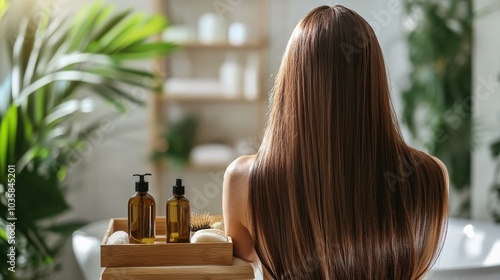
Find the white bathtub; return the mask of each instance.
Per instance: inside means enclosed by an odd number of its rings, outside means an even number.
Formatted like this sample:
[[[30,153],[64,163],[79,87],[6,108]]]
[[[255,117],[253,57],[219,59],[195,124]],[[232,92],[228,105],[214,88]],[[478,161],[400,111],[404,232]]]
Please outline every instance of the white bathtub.
[[[427,279],[434,280],[500,280],[500,226],[488,222],[467,220],[451,218],[448,224],[447,237],[440,256],[431,272],[428,275]],[[99,263],[99,246],[109,221],[105,221],[95,222],[81,229],[73,234],[73,249],[78,262],[87,279],[98,279],[101,269]],[[90,250],[89,242],[94,245],[95,250]],[[260,275],[256,275],[256,279],[262,279]]]
[[[446,240],[440,255],[432,270],[428,275],[427,279],[438,280],[500,280],[500,226],[489,222],[451,218],[449,219],[448,228]]]

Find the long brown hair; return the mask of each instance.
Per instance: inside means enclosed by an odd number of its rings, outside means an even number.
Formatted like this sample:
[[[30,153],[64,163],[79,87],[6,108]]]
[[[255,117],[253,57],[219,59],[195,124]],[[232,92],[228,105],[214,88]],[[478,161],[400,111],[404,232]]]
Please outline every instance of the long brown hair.
[[[408,146],[402,138],[391,105],[388,83],[382,53],[374,32],[366,21],[352,10],[337,5],[332,7],[322,6],[313,10],[300,21],[289,40],[274,86],[268,124],[263,141],[251,170],[249,198],[251,209],[251,230],[255,249],[261,261],[265,275],[274,279],[421,279],[435,260],[446,222],[447,210],[447,194],[445,173],[431,157]]]

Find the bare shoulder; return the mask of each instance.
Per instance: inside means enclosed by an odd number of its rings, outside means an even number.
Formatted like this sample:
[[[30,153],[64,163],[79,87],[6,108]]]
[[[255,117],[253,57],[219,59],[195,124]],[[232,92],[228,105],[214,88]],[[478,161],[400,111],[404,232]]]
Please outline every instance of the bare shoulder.
[[[231,163],[224,174],[222,203],[225,234],[232,237],[233,243],[233,254],[237,257],[250,262],[255,269],[258,263],[258,258],[253,247],[253,239],[249,229],[251,218],[249,208],[249,180],[252,166],[256,156],[241,156]]]
[[[223,209],[226,213],[235,217],[244,224],[246,224],[247,218],[245,209],[248,209],[248,190],[251,167],[255,159],[255,155],[250,155],[246,156],[241,156],[232,162],[227,168],[224,175],[223,188]]]
[[[232,189],[236,189],[240,191],[248,186],[247,182],[249,178],[250,172],[251,167],[255,159],[255,155],[247,155],[239,157],[230,164],[227,168],[225,172],[224,179],[228,184],[223,184],[227,187]]]

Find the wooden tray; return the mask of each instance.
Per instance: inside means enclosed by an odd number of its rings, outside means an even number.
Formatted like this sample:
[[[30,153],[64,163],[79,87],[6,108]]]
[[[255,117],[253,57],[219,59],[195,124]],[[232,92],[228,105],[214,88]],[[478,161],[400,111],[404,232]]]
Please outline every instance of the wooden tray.
[[[167,279],[184,280],[202,279],[205,280],[235,280],[239,279],[244,280],[254,279],[254,273],[251,265],[247,262],[237,258],[233,258],[233,263],[229,266],[225,265],[173,266],[138,267],[106,267],[102,273],[100,280],[163,280]]]
[[[157,217],[156,222],[156,236],[154,244],[118,244],[110,245],[106,244],[109,236],[116,231],[123,231],[127,232],[127,218],[119,218],[111,219],[104,237],[101,244],[101,267],[131,267],[154,266],[175,266],[198,265],[233,265],[233,246],[231,237],[228,237],[229,242],[205,243],[165,243],[165,217]]]

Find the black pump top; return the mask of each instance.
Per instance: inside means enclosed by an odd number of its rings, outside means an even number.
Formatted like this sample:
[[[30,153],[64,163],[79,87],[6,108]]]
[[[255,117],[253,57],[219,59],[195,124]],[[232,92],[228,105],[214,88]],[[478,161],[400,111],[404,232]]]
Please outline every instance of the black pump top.
[[[151,174],[150,173],[146,173],[144,174],[135,174],[132,176],[139,176],[139,181],[135,183],[135,191],[140,192],[147,192],[149,189],[149,182],[145,181],[144,178],[146,176],[151,176]]]
[[[175,195],[184,195],[185,191],[185,187],[183,186],[182,185],[182,179],[176,179],[176,184],[177,185],[173,186],[173,191],[171,192]]]

